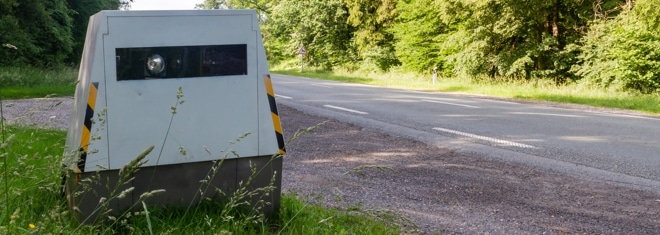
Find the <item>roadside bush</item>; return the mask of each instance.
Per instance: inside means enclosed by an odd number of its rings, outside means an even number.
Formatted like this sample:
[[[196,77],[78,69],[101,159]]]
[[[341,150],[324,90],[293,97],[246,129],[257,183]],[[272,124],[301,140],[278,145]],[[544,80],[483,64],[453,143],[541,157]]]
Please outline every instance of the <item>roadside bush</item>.
[[[660,6],[660,0],[639,0],[633,9],[629,9],[611,20],[599,21],[592,25],[588,34],[582,39],[581,54],[578,58],[580,63],[573,67],[572,71],[582,78],[582,82],[622,91],[632,90],[647,94],[660,91],[660,32],[658,25],[660,18],[660,12],[652,10]]]

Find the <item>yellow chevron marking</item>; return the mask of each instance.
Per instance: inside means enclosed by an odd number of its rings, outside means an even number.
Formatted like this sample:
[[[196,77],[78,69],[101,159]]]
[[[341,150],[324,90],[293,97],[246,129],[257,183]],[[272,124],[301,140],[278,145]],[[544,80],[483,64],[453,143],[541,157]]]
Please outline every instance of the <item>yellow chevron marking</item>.
[[[84,152],[88,152],[88,150],[89,142],[91,138],[91,134],[89,129],[83,125],[82,132],[81,140],[81,144],[80,145]]]
[[[270,75],[264,75],[264,81],[265,79],[267,93],[272,96],[274,96],[274,92],[273,90],[272,83]]]
[[[85,154],[87,153],[91,137],[91,125],[88,127],[83,123],[87,122],[87,117],[93,117],[93,113],[95,109],[95,105],[98,92],[98,83],[90,83],[86,109],[85,110],[85,117],[83,121],[82,131],[81,135],[80,146]],[[82,173],[84,169],[77,166],[76,169],[76,173]],[[89,111],[87,107],[89,107],[92,113],[86,113]],[[81,167],[84,168],[84,165]]]
[[[90,88],[87,102],[88,106],[89,106],[93,109],[91,110],[95,110],[95,104],[97,96],[98,90],[98,89],[94,84],[90,84]]]
[[[277,108],[275,102],[275,98],[270,75],[267,74],[263,76],[267,93],[269,97],[269,105],[271,109],[271,116],[272,118],[279,150],[279,154],[283,155],[287,152],[285,150],[281,123],[278,115]]]
[[[276,131],[277,132],[281,134],[282,133],[282,129],[280,121],[279,116],[274,114],[275,113],[271,113],[271,114],[273,121],[274,126]]]

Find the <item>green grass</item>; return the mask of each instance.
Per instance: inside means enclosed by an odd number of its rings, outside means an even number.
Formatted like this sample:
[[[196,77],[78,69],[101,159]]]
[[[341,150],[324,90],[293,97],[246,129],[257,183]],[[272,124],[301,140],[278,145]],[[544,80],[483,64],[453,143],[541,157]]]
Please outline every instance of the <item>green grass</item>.
[[[305,203],[296,194],[284,194],[279,215],[262,221],[251,219],[246,223],[240,211],[225,213],[220,212],[221,205],[210,202],[201,204],[193,209],[187,208],[159,208],[147,206],[148,218],[145,213],[121,218],[122,222],[112,225],[105,223],[86,225],[80,225],[70,217],[65,198],[60,193],[61,160],[66,132],[58,130],[36,129],[29,127],[6,125],[1,133],[0,162],[0,234],[114,234],[118,233],[153,234],[310,234],[399,234],[399,227],[385,224],[392,218],[375,214],[360,208],[343,209],[339,208],[330,209]]]
[[[0,214],[0,233],[9,234],[27,233],[30,224],[47,228],[54,226],[71,225],[62,219],[63,205],[63,198],[59,196],[59,179],[63,140],[66,134],[62,131],[52,130],[43,130],[10,126],[5,126],[1,141],[4,147],[0,147],[2,180],[0,186],[1,209]]]
[[[579,104],[597,107],[611,108],[640,111],[649,114],[660,114],[660,94],[638,94],[615,91],[592,87],[576,83],[557,85],[548,80],[535,79],[523,81],[501,80],[486,78],[450,78],[440,77],[434,85],[432,81],[432,75],[422,75],[411,73],[393,71],[388,73],[378,73],[350,72],[343,70],[327,71],[308,69],[301,73],[299,69],[277,68],[271,70],[272,73],[306,77],[344,82],[365,84],[377,86],[425,91],[450,92],[525,100],[546,101],[564,103]]]
[[[75,83],[77,79],[78,71],[76,68],[64,67],[47,69],[27,67],[0,67],[0,98],[7,99],[36,98],[55,96],[73,96],[75,91]]]
[[[380,234],[400,234],[399,230],[395,227],[386,225],[383,221],[378,221],[360,212],[337,209],[330,209],[305,203],[294,194],[284,194],[282,200],[280,214],[273,218],[268,219],[263,223],[246,226],[233,224],[225,221],[218,214],[218,206],[210,203],[200,205],[201,208],[194,213],[183,216],[185,209],[154,209],[150,211],[151,226],[154,234],[207,234],[211,231],[218,233],[225,231],[237,234]],[[140,216],[135,218],[130,222],[134,223],[133,230],[138,234],[149,234],[146,217]]]

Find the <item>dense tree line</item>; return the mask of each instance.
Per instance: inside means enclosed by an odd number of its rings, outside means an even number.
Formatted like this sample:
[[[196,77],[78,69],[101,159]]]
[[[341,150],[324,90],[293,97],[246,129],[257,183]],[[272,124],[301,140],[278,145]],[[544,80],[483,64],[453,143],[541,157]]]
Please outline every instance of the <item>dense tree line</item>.
[[[307,59],[312,64],[325,68],[343,67],[348,69],[379,70],[385,71],[395,68],[428,74],[435,66],[444,76],[465,76],[506,77],[512,79],[551,79],[557,82],[578,81],[614,89],[639,91],[645,93],[658,93],[660,89],[660,0],[444,0],[310,0],[306,1],[284,0],[206,0],[199,8],[255,8],[259,10],[269,59],[275,63],[295,58],[297,48],[304,44],[308,52]]]
[[[124,0],[0,0],[0,66],[26,66],[47,67],[78,64],[82,50],[89,17],[100,10],[109,9],[119,9],[123,7],[127,7],[130,1]]]
[[[328,69],[339,67],[352,70],[385,71],[392,69],[428,73],[435,67],[445,76],[505,77],[512,79],[551,79],[557,82],[578,81],[608,88],[653,93],[660,91],[660,0],[377,0],[206,0],[197,7],[208,9],[229,8],[257,8],[269,59],[274,63],[285,62],[296,58],[296,50],[304,44],[308,53],[305,59],[313,65]],[[0,66],[27,65],[44,67],[78,63],[83,44],[88,17],[101,9],[116,9],[125,7],[127,0],[0,0]]]

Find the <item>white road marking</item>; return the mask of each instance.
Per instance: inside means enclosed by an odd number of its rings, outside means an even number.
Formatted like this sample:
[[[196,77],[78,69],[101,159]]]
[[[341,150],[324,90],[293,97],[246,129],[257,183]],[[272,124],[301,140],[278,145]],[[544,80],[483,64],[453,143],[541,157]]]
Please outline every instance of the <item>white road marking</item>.
[[[276,97],[286,99],[292,99],[294,98],[286,96],[275,94]]]
[[[510,141],[502,140],[494,138],[467,133],[448,129],[436,127],[432,129],[439,131],[458,135],[465,136],[471,138],[487,141],[499,144],[516,147],[523,148],[529,148],[536,149],[537,147],[520,143]]]
[[[583,118],[586,116],[574,115],[560,114],[544,113],[540,113],[522,112],[510,112],[510,114],[514,114],[529,115],[535,115],[550,116],[567,117]]]
[[[425,100],[434,100],[439,101],[437,100],[444,101],[460,101],[460,99],[452,98],[446,98],[430,97],[414,97],[417,98]]]
[[[316,86],[326,88],[333,88],[333,87],[325,85],[315,84],[311,84],[312,86]]]
[[[323,105],[324,107],[331,108],[344,111],[360,114],[365,115],[369,114],[366,112],[359,111],[346,108],[330,105]]]
[[[631,118],[640,119],[651,120],[660,121],[660,118],[654,118],[642,116],[638,116],[622,114],[617,114],[601,113],[597,113],[602,116],[616,117],[620,117]]]
[[[436,103],[438,103],[450,105],[463,107],[472,108],[481,108],[479,107],[470,105],[466,105],[453,103],[445,102],[430,100],[422,99],[422,101]]]
[[[370,100],[376,101],[380,101],[397,102],[402,102],[409,103],[418,102],[418,100],[413,100],[398,98],[375,98]]]
[[[519,105],[523,105],[520,103],[513,102],[507,101],[497,100],[482,98],[475,98],[486,102],[502,103],[505,104]]]

